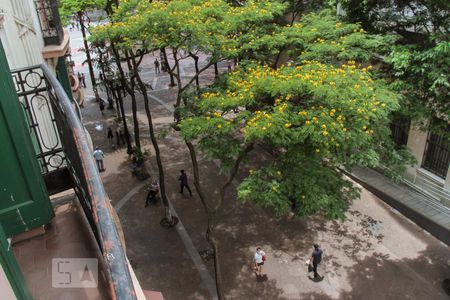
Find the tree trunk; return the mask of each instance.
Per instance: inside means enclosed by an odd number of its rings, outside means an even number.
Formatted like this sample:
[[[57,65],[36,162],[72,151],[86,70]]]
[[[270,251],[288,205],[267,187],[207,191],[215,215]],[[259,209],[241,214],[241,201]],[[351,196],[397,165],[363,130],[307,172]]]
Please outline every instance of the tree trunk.
[[[139,121],[137,117],[137,107],[136,98],[134,93],[131,94],[132,106],[132,110],[133,120],[134,130],[135,144],[138,149],[141,149],[140,137],[139,122]],[[134,79],[132,79],[131,88],[132,89],[134,90]]]
[[[121,111],[119,103],[118,97],[116,97],[116,96],[113,89],[111,87],[111,93],[116,102],[116,108],[117,106],[116,112],[117,110],[117,117],[120,118],[122,117]]]
[[[217,63],[214,63],[214,68],[215,76],[217,77],[219,74],[218,67]]]
[[[123,100],[122,96],[121,91],[122,90],[116,89],[115,90],[117,94],[117,98],[118,100],[121,113],[122,120],[124,133],[126,142],[127,144],[127,153],[130,154],[132,153],[132,148],[131,141],[128,129],[125,112],[124,111]]]
[[[172,73],[171,68],[168,61],[167,54],[165,48],[161,48],[160,50],[163,54],[163,56],[164,62],[167,68],[168,68],[167,72],[169,73],[170,77],[170,86],[172,87],[176,85],[174,80],[173,71]]]
[[[165,175],[160,152],[159,146],[154,132],[154,128],[152,120],[152,117],[149,105],[149,99],[147,93],[147,89],[140,76],[137,70],[137,66],[135,58],[134,53],[130,50],[131,61],[138,85],[143,95],[146,114],[148,120],[148,124],[149,128],[151,141],[154,148],[159,174],[159,181],[162,201],[165,208],[165,218],[168,223],[173,223],[173,217],[170,208],[169,201],[166,194],[165,181]]]
[[[237,158],[229,176],[227,180],[222,187],[220,191],[220,199],[216,205],[212,206],[207,202],[206,197],[200,185],[198,161],[196,155],[195,149],[192,143],[185,140],[185,143],[189,150],[193,167],[194,179],[194,185],[207,215],[207,222],[206,238],[213,250],[214,256],[214,264],[216,288],[218,299],[224,299],[222,288],[222,281],[219,251],[219,242],[215,236],[215,216],[224,201],[226,189],[230,186],[238,171],[241,162],[248,153],[253,150],[253,144],[246,145],[246,147]]]
[[[104,77],[99,79],[103,81],[103,83],[107,96],[108,105],[108,109],[114,109],[114,104],[109,87],[106,81],[104,76],[106,73],[105,74],[104,60],[104,54],[99,46],[97,48],[99,54],[99,58],[98,59],[102,74],[104,74],[103,76]]]
[[[80,10],[77,14],[78,16],[78,20],[80,24],[81,31],[83,39],[85,51],[86,51],[86,55],[89,71],[91,81],[96,101],[99,102],[100,99],[98,94],[95,77],[94,71],[91,60],[91,57],[87,40],[85,27],[83,19],[83,16],[84,12]]]
[[[121,85],[126,88],[131,96],[132,94],[132,100],[134,95],[134,92],[130,87],[129,88],[125,79],[125,74],[122,67],[121,62],[120,56],[113,42],[111,42],[111,48],[113,51],[114,56],[118,70],[119,70]],[[130,156],[133,153],[131,145],[130,137],[127,126],[126,125],[126,119],[123,106],[122,90],[117,90],[118,100],[120,107],[123,123],[124,121],[124,132],[127,143],[127,152]],[[133,113],[133,122],[135,122],[135,116]],[[138,136],[139,142],[139,146],[140,144],[140,140]],[[136,137],[135,135],[135,139],[136,141]],[[138,145],[135,146],[138,147]],[[138,133],[139,135],[139,130]]]
[[[133,117],[134,133],[135,143],[136,147],[140,150],[141,149],[140,138],[139,122],[137,116],[137,106],[135,92],[135,75],[134,73],[132,77],[130,74],[130,84],[129,89],[127,85],[126,88],[131,97],[132,103],[132,113]],[[131,64],[129,55],[126,52],[126,58],[129,71],[133,70],[133,72],[137,72],[137,70],[134,70],[133,66]],[[127,80],[123,80],[124,84]]]
[[[278,68],[278,64],[282,53],[284,51],[284,47],[282,47],[279,51],[275,60],[275,61],[273,65],[273,69],[277,69]]]
[[[197,55],[193,55],[194,62],[196,73],[197,74],[199,73],[199,69],[198,64],[199,57]],[[200,87],[199,80],[199,76],[196,76],[195,79],[196,85],[198,89]]]
[[[183,89],[182,84],[180,72],[180,68],[177,51],[176,49],[172,49],[172,53],[175,63],[174,68],[175,66],[176,72],[174,75],[177,81],[178,89],[177,97],[175,106],[176,108],[180,106],[182,98],[182,93]]]
[[[214,260],[214,265],[216,289],[217,295],[219,300],[220,300],[224,299],[222,283],[222,279],[220,263],[219,248],[219,242],[215,236],[214,225],[209,219],[213,219],[213,216],[208,216],[208,220],[207,239],[209,243],[213,250]]]
[[[203,207],[207,215],[207,220],[206,239],[213,250],[214,258],[214,263],[215,279],[217,296],[219,300],[224,299],[222,288],[222,279],[220,266],[219,251],[219,243],[215,237],[214,226],[214,221],[215,213],[211,206],[207,203],[206,197],[200,185],[198,161],[197,161],[195,149],[191,142],[185,140],[185,144],[187,145],[190,154],[193,167],[194,179],[194,185],[201,201]]]

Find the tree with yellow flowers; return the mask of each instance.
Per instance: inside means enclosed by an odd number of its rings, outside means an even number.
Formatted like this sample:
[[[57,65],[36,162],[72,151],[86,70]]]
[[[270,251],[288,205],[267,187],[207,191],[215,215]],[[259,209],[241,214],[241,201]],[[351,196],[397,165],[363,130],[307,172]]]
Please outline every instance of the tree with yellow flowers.
[[[220,300],[224,297],[221,278],[219,242],[215,234],[215,218],[225,199],[225,192],[238,173],[241,163],[254,151],[267,151],[271,158],[249,173],[238,188],[238,198],[272,208],[278,216],[292,212],[300,216],[321,213],[329,217],[342,217],[351,200],[358,198],[359,192],[343,175],[342,168],[349,168],[355,164],[375,166],[385,157],[389,136],[388,125],[390,113],[398,108],[397,95],[391,91],[370,62],[377,57],[374,53],[387,51],[384,46],[392,37],[369,35],[356,24],[345,24],[337,20],[328,12],[303,16],[299,22],[280,25],[275,20],[284,13],[285,6],[277,1],[244,1],[241,6],[233,6],[222,0],[205,1],[189,0],[159,1],[128,0],[122,2],[111,18],[112,22],[108,26],[98,28],[94,34],[106,40],[114,40],[116,45],[132,54],[137,43],[148,49],[162,49],[166,55],[171,55],[174,63],[168,70],[177,80],[178,96],[176,103],[180,115],[176,124],[190,152],[194,173],[194,185],[207,214],[207,226],[206,237],[213,250],[217,293]],[[200,183],[198,155],[218,161],[227,178],[221,187],[218,199],[212,199],[206,196]],[[238,57],[242,62],[233,73],[219,77],[214,84],[205,88],[189,89],[202,72],[221,60]],[[182,78],[179,64],[186,59],[193,59],[196,67],[195,75],[189,78]],[[201,68],[195,58],[199,53],[209,54],[210,59]]]
[[[225,199],[225,192],[237,174],[242,161],[254,151],[268,152],[271,158],[263,163],[255,170],[250,171],[238,188],[238,198],[244,201],[251,201],[271,209],[279,216],[289,213],[302,216],[319,213],[332,218],[342,217],[350,202],[359,196],[359,190],[344,176],[343,169],[356,165],[375,166],[388,157],[395,157],[403,167],[402,155],[393,148],[389,135],[389,119],[391,112],[398,109],[397,95],[391,91],[370,62],[387,50],[383,45],[393,37],[369,35],[356,24],[345,24],[337,20],[328,12],[305,15],[298,23],[281,26],[272,24],[266,27],[267,31],[254,32],[250,40],[238,48],[239,55],[248,63],[242,63],[239,69],[211,86],[193,94],[188,101],[188,108],[178,125],[190,151],[194,167],[195,185],[202,199],[197,158],[198,149],[206,158],[220,161],[222,171],[229,176],[221,188],[219,199],[208,206],[208,237],[216,253],[220,245],[214,234],[214,218]],[[285,63],[278,59],[284,51]]]
[[[178,95],[176,106],[180,105],[183,93],[195,82],[199,87],[199,75],[220,61],[237,57],[239,53],[239,48],[243,41],[263,24],[272,21],[274,17],[282,13],[284,5],[275,1],[247,1],[245,6],[235,7],[223,0],[203,1],[191,0],[159,1],[129,0],[122,1],[111,17],[111,23],[105,26],[96,28],[95,33],[98,37],[116,40],[124,46],[131,48],[137,43],[148,49],[160,49],[165,57],[170,57],[173,64],[168,66],[168,71],[176,80]],[[193,60],[196,72],[191,76],[183,76],[181,70],[181,62],[189,59]],[[200,53],[208,55],[209,59],[204,65],[199,66],[198,57]]]
[[[184,138],[189,141],[196,140],[201,150],[214,159],[222,161],[222,167],[229,170],[241,153],[251,145],[259,145],[270,150],[273,159],[250,174],[239,187],[239,198],[246,201],[250,200],[271,208],[279,215],[293,211],[298,215],[306,215],[321,212],[331,217],[341,217],[350,201],[358,195],[357,190],[342,175],[340,167],[349,167],[356,164],[374,166],[380,161],[380,143],[386,136],[386,129],[390,112],[398,108],[396,95],[388,90],[382,81],[374,79],[370,67],[358,67],[353,60],[338,67],[313,61],[305,61],[300,65],[294,65],[273,69],[267,66],[249,66],[232,74],[227,80],[227,90],[205,91],[195,100],[197,114],[186,117],[179,125]]]

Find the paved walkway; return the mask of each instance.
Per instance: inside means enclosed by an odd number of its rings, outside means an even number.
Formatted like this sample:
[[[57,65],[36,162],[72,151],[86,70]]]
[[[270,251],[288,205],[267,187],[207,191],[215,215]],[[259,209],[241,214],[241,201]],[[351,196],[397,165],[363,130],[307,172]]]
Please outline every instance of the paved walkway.
[[[103,279],[102,274],[94,275],[95,280],[99,283],[99,287],[81,288],[69,288],[61,286],[58,288],[53,287],[53,284],[62,284],[67,280],[65,276],[57,278],[53,272],[52,267],[52,260],[59,258],[89,258],[96,259],[102,255],[99,252],[98,246],[95,242],[95,238],[91,231],[83,213],[79,211],[82,208],[74,202],[76,196],[72,195],[65,198],[70,200],[57,204],[54,208],[55,216],[47,227],[44,235],[34,237],[18,243],[13,246],[15,256],[28,288],[34,300],[81,299],[90,300],[107,299],[108,284]],[[3,293],[3,289],[0,293],[0,299],[5,299]],[[98,271],[103,271],[100,265]]]
[[[355,167],[352,171],[352,176],[359,182],[387,203],[415,222],[417,224],[448,245],[450,245],[450,209],[436,201],[425,197],[412,189],[404,185],[396,184],[383,175],[373,170],[367,168]]]
[[[431,295],[436,299],[448,299],[441,287],[442,279],[450,277],[448,262],[450,258],[448,248],[397,213],[369,192],[363,189],[362,197],[351,206],[344,222],[326,220],[320,217],[301,219],[277,219],[268,211],[253,205],[236,202],[236,192],[230,189],[222,211],[217,217],[218,236],[221,242],[221,253],[224,286],[230,299],[426,299]],[[127,240],[128,254],[137,265],[136,272],[144,288],[162,291],[166,299],[210,299],[207,287],[179,238],[175,240],[172,232],[161,229],[157,224],[162,215],[162,206],[143,209],[144,189],[140,190],[121,206],[120,215]],[[168,136],[160,141],[167,177],[168,194],[197,251],[209,249],[204,237],[205,221],[204,212],[197,197],[190,198],[181,196],[177,193],[178,185],[177,178],[180,168],[185,168],[191,174],[189,156],[176,132],[170,132]],[[322,282],[316,283],[308,279],[304,262],[310,254],[312,241],[320,243],[325,250],[325,258],[320,270],[325,277]],[[223,179],[217,172],[217,167],[211,162],[201,161],[202,183],[208,195],[214,196]],[[250,269],[251,258],[256,245],[262,246],[269,255],[265,269],[269,280],[262,282],[257,281]],[[153,94],[152,110],[159,120],[170,122],[171,92],[159,91]],[[242,171],[236,185],[249,169],[265,157],[256,154]],[[108,191],[117,189],[117,177],[105,175],[105,182]],[[106,163],[111,166],[116,156],[107,155]],[[209,270],[213,274],[212,261],[204,261]],[[157,125],[160,130],[165,128],[163,121]],[[123,198],[115,198],[113,202],[118,203]],[[183,282],[183,278],[189,278],[188,284]],[[115,175],[116,169],[112,166],[111,172]],[[181,258],[182,264],[175,263]]]
[[[227,299],[436,299],[449,299],[442,287],[443,280],[450,277],[450,253],[447,247],[364,189],[360,199],[353,203],[346,214],[346,221],[327,220],[319,216],[299,219],[275,218],[272,212],[250,203],[237,202],[235,188],[230,188],[226,195],[225,203],[217,217],[217,234],[220,241],[220,253],[224,289]],[[105,129],[114,122],[114,111],[105,110],[105,116],[100,115],[97,104],[88,99],[83,112],[85,123],[95,144],[104,149],[106,171],[100,174],[114,206],[120,207],[119,212],[127,244],[127,254],[144,289],[161,291],[166,299],[212,299],[207,284],[198,269],[198,264],[186,250],[186,244],[180,236],[179,231],[161,228],[159,224],[164,212],[161,204],[144,208],[145,190],[141,182],[131,176],[129,159],[123,148],[109,148],[105,130],[95,130],[96,121],[102,123]],[[151,109],[161,150],[166,176],[167,195],[184,226],[184,231],[198,252],[209,248],[205,238],[205,213],[195,192],[192,198],[178,194],[178,176],[180,168],[186,169],[189,177],[192,173],[188,152],[178,133],[170,130],[174,90],[159,90],[152,93]],[[217,197],[218,189],[224,179],[213,162],[200,160],[201,184],[212,201]],[[319,269],[325,280],[317,283],[310,280],[307,275],[305,261],[310,255],[313,241],[319,243],[325,251],[324,259]],[[267,275],[267,281],[258,281],[250,269],[253,253],[258,245],[266,251],[268,258],[264,271]],[[149,141],[143,102],[139,97],[138,101],[139,119],[143,148],[150,151],[150,164],[155,167],[153,150]],[[155,76],[151,71],[152,56],[143,62],[143,70],[146,74],[146,81],[161,89],[167,89],[168,75]],[[239,184],[250,168],[256,168],[261,160],[267,159],[263,153],[255,153],[241,170],[235,184]],[[214,274],[211,259],[202,261],[210,274]],[[188,63],[182,67],[188,76],[193,66]],[[131,115],[130,101],[125,100],[126,114]],[[200,79],[205,82],[212,76],[210,72]],[[151,167],[151,176],[157,176],[156,169]]]

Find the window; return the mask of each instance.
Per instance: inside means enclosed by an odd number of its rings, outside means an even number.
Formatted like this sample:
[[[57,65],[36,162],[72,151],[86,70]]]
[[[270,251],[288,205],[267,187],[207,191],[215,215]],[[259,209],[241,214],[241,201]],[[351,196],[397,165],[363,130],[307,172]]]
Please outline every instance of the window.
[[[450,141],[448,136],[440,135],[435,133],[429,132],[426,145],[424,157],[422,165],[423,168],[445,179],[448,171],[450,160]]]
[[[390,126],[392,139],[398,148],[403,147],[407,145],[408,137],[410,126],[410,120],[403,117],[398,116],[394,116]]]

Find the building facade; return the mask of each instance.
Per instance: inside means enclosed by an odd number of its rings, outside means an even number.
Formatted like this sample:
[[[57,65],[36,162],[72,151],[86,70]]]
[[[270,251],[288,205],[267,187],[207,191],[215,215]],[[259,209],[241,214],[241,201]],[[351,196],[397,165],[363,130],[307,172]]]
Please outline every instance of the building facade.
[[[422,125],[412,123],[408,120],[403,120],[395,120],[391,128],[394,141],[399,146],[406,146],[418,162],[413,166],[408,166],[404,176],[405,182],[422,191],[432,198],[440,202],[450,208],[450,140],[443,135],[429,131],[424,129]],[[447,129],[450,133],[450,124]],[[445,121],[433,120],[440,122]]]

